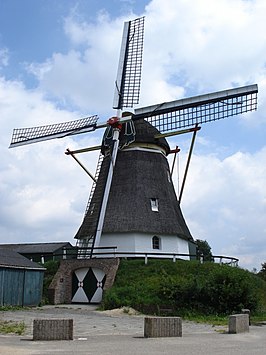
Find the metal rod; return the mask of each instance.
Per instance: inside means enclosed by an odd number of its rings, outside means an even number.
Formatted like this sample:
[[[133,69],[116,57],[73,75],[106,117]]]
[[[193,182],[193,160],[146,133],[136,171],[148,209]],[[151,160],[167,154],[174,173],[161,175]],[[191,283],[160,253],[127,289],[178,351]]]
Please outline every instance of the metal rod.
[[[170,175],[172,177],[175,164],[176,160],[177,153],[181,150],[177,148],[179,147],[177,145],[176,148],[174,151],[174,156],[171,170]]]
[[[67,148],[65,154],[68,155],[81,153],[86,152],[97,150],[100,150],[101,149],[101,145],[97,145],[99,146],[96,146],[85,148],[80,149],[72,151],[71,151],[68,149]]]
[[[168,137],[176,135],[180,135],[181,134],[194,132],[195,130],[197,131],[201,129],[201,127],[198,127],[198,125],[195,126],[197,127],[185,129],[171,132],[163,133],[156,134],[154,137],[157,138],[161,138]]]
[[[72,156],[72,157],[81,167],[90,177],[95,183],[96,181],[96,179],[94,177],[86,168],[75,156],[73,152],[72,152],[67,148],[66,150],[68,155]]]
[[[180,192],[179,197],[179,203],[181,203],[182,196],[183,194],[184,187],[187,175],[190,162],[194,145],[195,140],[196,136],[198,130],[196,129],[198,125],[197,123],[194,130],[191,143],[189,152],[186,166],[184,175]]]

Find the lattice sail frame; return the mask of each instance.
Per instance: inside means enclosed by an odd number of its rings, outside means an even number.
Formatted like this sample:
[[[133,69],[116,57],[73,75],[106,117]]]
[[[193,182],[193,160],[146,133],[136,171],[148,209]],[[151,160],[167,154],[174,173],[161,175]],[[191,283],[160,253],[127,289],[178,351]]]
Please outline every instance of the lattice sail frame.
[[[185,127],[189,127],[208,122],[218,120],[256,110],[257,108],[257,98],[258,88],[256,84],[233,89],[226,90],[204,95],[197,96],[193,97],[141,108],[136,109],[132,120],[145,119],[158,129],[161,133],[180,129]]]
[[[120,56],[118,68],[117,77],[115,84],[115,90],[113,106],[114,109],[122,109],[126,107],[132,107],[139,102],[142,62],[144,34],[144,16],[128,22],[125,22],[123,32]]]
[[[11,140],[10,147],[14,147],[23,145],[42,141],[57,138],[61,138],[70,135],[74,135],[87,132],[94,131],[98,120],[98,115],[87,117],[80,119],[67,122],[35,127],[14,129]]]
[[[144,31],[144,16],[131,21],[125,22],[124,27],[117,78],[115,85],[115,91],[114,104],[113,108],[120,109],[127,107],[131,107],[139,102],[143,49]],[[98,118],[97,114],[92,116],[68,122],[36,127],[14,129],[11,140],[10,147],[14,147],[56,138],[60,138],[71,135],[93,131],[97,128],[101,128],[97,124]]]

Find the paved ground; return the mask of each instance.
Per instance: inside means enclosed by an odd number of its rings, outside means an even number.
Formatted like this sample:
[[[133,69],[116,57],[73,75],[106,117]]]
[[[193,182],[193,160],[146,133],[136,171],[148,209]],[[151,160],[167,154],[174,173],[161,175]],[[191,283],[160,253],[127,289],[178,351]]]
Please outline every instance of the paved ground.
[[[9,355],[26,354],[24,355],[55,354],[115,354],[119,355],[144,354],[177,354],[210,355],[214,354],[239,355],[266,354],[266,326],[250,326],[250,333],[236,334],[227,334],[227,327],[215,327],[183,321],[183,336],[179,338],[143,338],[144,315],[130,315],[125,313],[111,312],[107,313],[96,311],[96,307],[89,305],[72,305],[70,306],[48,306],[20,311],[0,312],[0,320],[24,321],[27,326],[26,334],[22,336],[10,335],[0,335],[0,354]],[[72,318],[74,322],[74,341],[32,341],[32,327],[33,319],[39,318]]]

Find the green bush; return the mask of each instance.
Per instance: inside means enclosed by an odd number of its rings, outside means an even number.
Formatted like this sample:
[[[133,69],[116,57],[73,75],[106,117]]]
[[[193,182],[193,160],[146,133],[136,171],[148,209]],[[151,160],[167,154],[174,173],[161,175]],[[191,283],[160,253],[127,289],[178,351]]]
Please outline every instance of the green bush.
[[[244,308],[248,308],[252,311],[256,310],[259,306],[259,299],[257,296],[261,283],[255,276],[247,271],[227,266],[222,268],[215,268],[211,274],[206,285],[206,292],[210,295],[211,307],[218,313],[231,313],[235,311],[237,312]]]
[[[49,286],[53,279],[53,278],[57,271],[59,267],[60,261],[56,260],[49,260],[43,264],[43,267],[46,268],[45,272],[44,272],[43,291],[42,303],[44,304],[48,304],[49,303],[48,298],[48,290]]]
[[[185,261],[181,260],[174,263],[170,260],[150,260],[146,266],[142,260],[123,260],[120,265],[114,286],[104,294],[102,305],[103,309],[108,309],[126,306],[130,306],[135,308],[140,311],[144,311],[148,313],[160,313],[160,309],[170,308],[172,314],[184,315],[193,313],[225,315],[241,311],[242,308],[248,308],[253,312],[259,311],[265,298],[266,283],[251,272],[239,268],[207,262],[202,264],[197,261]]]
[[[254,275],[247,271],[237,268],[229,267],[231,266],[212,264],[211,269],[209,265],[205,267],[206,264],[198,265],[198,269],[196,274],[189,273],[194,270],[188,270],[187,276],[176,276],[162,281],[161,288],[162,295],[172,303],[176,309],[180,309],[183,311],[199,311],[203,313],[220,314],[228,314],[241,311],[242,308],[247,308],[253,311],[258,310],[260,303],[259,290],[263,287],[263,283]]]
[[[116,277],[115,285],[111,289],[104,293],[102,304],[102,308],[105,309],[119,308],[124,306],[133,307],[141,311],[148,308],[156,308],[160,301],[159,295],[157,291],[160,285],[160,281],[158,278],[158,269],[156,264],[150,263],[149,268],[145,268],[144,261],[133,259],[135,260],[122,260],[118,271]]]

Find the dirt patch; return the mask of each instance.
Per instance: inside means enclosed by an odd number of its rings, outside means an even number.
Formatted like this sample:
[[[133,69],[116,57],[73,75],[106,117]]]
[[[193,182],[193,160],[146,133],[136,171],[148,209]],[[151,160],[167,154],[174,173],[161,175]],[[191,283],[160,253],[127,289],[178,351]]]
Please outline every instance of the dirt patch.
[[[131,315],[135,316],[138,315],[142,315],[141,313],[134,309],[130,307],[120,307],[122,308],[117,308],[115,309],[102,311],[101,313],[112,316],[127,315]]]

